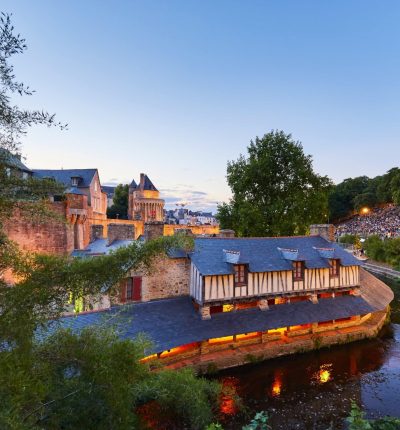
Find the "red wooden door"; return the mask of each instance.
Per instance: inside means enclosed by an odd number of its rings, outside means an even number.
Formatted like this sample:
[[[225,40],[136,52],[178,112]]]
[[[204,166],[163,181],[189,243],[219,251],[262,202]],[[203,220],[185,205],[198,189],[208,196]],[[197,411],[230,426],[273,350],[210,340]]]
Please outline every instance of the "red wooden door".
[[[137,301],[141,300],[142,294],[142,277],[141,277],[135,276],[137,277],[133,277],[133,295],[132,299],[136,301]]]

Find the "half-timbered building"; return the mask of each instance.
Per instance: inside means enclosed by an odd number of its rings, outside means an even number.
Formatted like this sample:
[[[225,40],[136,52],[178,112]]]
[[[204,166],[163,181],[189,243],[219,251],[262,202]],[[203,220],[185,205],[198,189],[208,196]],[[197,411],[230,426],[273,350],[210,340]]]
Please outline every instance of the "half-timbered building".
[[[393,298],[393,293],[388,286],[362,268],[359,260],[323,235],[299,237],[259,238],[195,238],[193,250],[188,253],[177,249],[157,262],[158,270],[152,274],[133,272],[121,286],[121,299],[118,306],[112,306],[104,312],[120,313],[120,330],[123,336],[133,338],[143,332],[154,342],[143,361],[157,361],[171,367],[192,365],[206,371],[210,364],[221,368],[247,363],[250,356],[264,359],[376,336],[387,319],[388,306]],[[64,319],[64,325],[79,329],[89,324],[96,324],[102,320],[97,312]],[[129,301],[133,306],[124,306]]]
[[[256,303],[262,309],[267,309],[269,304],[293,299],[308,298],[314,301],[318,300],[318,295],[339,294],[346,292],[356,293],[360,285],[359,270],[360,262],[339,246],[319,236],[308,236],[304,237],[272,238],[205,238],[196,240],[195,249],[191,256],[190,281],[190,294],[201,310],[203,318],[209,317],[212,310],[217,306],[238,305],[250,302]]]

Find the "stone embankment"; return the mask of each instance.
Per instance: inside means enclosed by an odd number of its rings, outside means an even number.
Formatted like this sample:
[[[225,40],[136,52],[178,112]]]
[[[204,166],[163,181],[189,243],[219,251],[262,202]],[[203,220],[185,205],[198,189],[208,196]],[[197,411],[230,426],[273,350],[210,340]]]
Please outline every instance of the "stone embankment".
[[[166,363],[164,367],[171,369],[177,369],[185,367],[193,367],[202,373],[234,367],[287,355],[306,352],[329,346],[344,344],[356,341],[375,337],[386,322],[387,315],[387,311],[380,311],[364,317],[360,325],[333,329],[318,333],[299,335],[294,337],[288,336],[282,336],[280,339],[263,343],[233,347],[220,351],[215,351],[202,355],[197,355],[168,364]]]

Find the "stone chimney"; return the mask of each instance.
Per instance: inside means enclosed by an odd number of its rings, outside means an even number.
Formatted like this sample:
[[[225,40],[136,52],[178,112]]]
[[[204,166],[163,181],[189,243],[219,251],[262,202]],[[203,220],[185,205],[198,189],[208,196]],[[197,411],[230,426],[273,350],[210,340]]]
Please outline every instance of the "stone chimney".
[[[235,237],[235,231],[233,230],[227,229],[223,229],[219,231],[219,233],[218,237],[225,238],[230,238]]]
[[[335,228],[333,224],[315,224],[310,226],[310,235],[318,235],[322,237],[328,241],[333,242],[335,241]]]
[[[114,241],[119,240],[133,240],[134,238],[134,225],[130,224],[122,224],[112,223],[108,225],[108,235],[107,246],[110,246]]]
[[[175,229],[174,231],[174,235],[192,236],[195,236],[190,228],[183,228],[181,229]]]
[[[104,234],[103,227],[103,225],[99,224],[100,225],[93,224],[95,225],[91,225],[90,230],[90,243],[98,239],[102,239]]]
[[[154,221],[152,222],[146,222],[144,226],[144,238],[146,242],[153,239],[164,236],[164,222],[162,221]]]
[[[140,189],[144,189],[145,174],[144,173],[140,173],[140,178],[139,187]]]

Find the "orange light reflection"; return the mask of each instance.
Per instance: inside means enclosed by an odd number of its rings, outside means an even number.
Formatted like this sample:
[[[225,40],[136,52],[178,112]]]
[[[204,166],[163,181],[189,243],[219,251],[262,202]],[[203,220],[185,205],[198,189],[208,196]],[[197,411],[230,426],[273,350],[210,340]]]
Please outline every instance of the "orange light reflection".
[[[225,415],[234,415],[238,412],[237,397],[238,399],[237,388],[238,382],[236,378],[232,377],[227,377],[222,379],[222,388],[220,400],[220,412]]]

